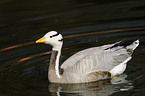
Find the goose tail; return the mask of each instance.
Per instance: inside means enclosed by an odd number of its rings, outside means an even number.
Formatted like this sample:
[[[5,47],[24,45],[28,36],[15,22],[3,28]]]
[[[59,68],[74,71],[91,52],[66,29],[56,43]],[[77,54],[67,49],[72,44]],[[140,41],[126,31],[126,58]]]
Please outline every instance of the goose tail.
[[[135,41],[130,44],[131,45],[126,46],[127,49],[133,51],[137,48],[136,47],[140,46],[139,45],[139,39]]]
[[[139,47],[139,39],[135,40],[130,40],[132,39],[128,40],[123,40],[115,45],[111,47],[113,48],[114,47],[121,46],[125,47],[128,51],[134,51],[135,50],[138,45]]]

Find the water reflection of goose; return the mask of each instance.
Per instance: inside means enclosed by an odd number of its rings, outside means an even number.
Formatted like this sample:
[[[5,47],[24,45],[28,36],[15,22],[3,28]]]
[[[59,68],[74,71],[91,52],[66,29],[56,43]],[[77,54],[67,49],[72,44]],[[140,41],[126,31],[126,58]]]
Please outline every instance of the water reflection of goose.
[[[43,37],[36,41],[36,43],[44,43],[52,45],[53,49],[52,48],[52,53],[49,67],[49,71],[48,78],[49,76],[49,81],[55,83],[80,83],[96,81],[98,80],[110,78],[110,76],[114,76],[120,74],[124,72],[126,68],[126,64],[131,58],[132,53],[135,48],[139,45],[139,40],[133,41],[128,41],[124,42],[124,41],[117,42],[113,44],[104,45],[104,46],[90,48],[85,50],[83,50],[75,54],[69,58],[60,66],[59,65],[59,61],[61,53],[62,46],[63,44],[63,40],[62,35],[55,31],[51,31],[44,35]]]
[[[126,74],[122,74],[117,77],[119,78],[114,79],[113,78],[110,83],[110,80],[101,80],[99,81],[86,83],[76,84],[61,84],[51,83],[48,85],[48,89],[52,96],[64,96],[65,93],[65,95],[74,96],[109,96],[114,93],[122,90],[128,90],[132,88],[133,88],[132,83],[126,80],[125,79],[127,75]]]

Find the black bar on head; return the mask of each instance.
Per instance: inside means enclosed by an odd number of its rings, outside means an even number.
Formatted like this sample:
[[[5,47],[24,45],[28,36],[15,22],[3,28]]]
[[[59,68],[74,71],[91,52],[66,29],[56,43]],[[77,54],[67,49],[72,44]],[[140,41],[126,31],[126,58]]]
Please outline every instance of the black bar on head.
[[[63,39],[57,41],[61,41],[62,43]]]
[[[54,37],[59,35],[58,31],[57,34],[51,36]]]

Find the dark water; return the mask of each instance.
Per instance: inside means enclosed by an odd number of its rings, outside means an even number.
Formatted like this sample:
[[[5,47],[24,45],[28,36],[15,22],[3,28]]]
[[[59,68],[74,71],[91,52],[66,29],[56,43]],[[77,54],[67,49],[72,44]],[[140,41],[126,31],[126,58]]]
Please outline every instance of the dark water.
[[[145,92],[145,0],[79,0],[63,0],[59,1],[55,0],[1,0],[0,3],[0,96],[109,96],[144,96]],[[64,43],[62,55],[63,56],[62,61],[63,61],[73,54],[81,50],[92,47],[115,42],[124,39],[140,39],[140,45],[135,51],[132,59],[128,63],[127,69],[124,74],[115,79],[108,81],[108,80],[85,84],[52,84],[48,82],[47,76],[47,72],[48,64],[50,57],[51,47],[47,45],[43,44],[35,44],[34,41],[39,38],[43,36],[46,32],[52,30],[56,30],[63,34],[64,38]]]

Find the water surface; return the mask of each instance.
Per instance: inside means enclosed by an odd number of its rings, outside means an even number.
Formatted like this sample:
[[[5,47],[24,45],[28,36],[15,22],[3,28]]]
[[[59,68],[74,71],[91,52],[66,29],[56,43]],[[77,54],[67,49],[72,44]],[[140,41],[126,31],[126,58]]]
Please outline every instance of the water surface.
[[[143,96],[145,93],[145,73],[145,30],[145,1],[143,0],[137,1],[139,0],[117,0],[119,1],[111,0],[108,1],[106,0],[101,1],[97,0],[63,0],[59,1],[53,0],[34,0],[1,0],[0,3],[0,69],[0,96],[42,96],[109,96]],[[62,51],[62,62],[75,53],[81,50],[88,48],[116,42],[123,39],[140,39],[140,45],[135,51],[132,59],[128,63],[125,73],[121,75],[117,78],[110,81],[108,80],[101,81],[85,84],[55,84],[49,83],[47,78],[48,66],[50,58],[51,50],[51,46],[43,44],[35,44],[34,41],[43,36],[46,32],[51,30],[55,30],[60,32],[64,37],[64,45]]]

